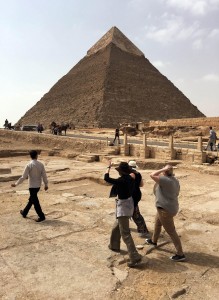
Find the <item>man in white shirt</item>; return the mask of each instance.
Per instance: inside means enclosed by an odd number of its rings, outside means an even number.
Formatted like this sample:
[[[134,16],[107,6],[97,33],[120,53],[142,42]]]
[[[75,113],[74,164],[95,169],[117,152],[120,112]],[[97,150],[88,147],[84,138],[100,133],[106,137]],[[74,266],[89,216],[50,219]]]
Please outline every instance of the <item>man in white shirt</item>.
[[[29,182],[29,189],[30,195],[29,200],[25,208],[19,212],[25,219],[32,205],[34,205],[35,210],[38,215],[38,220],[37,218],[36,222],[40,222],[45,220],[45,216],[41,208],[38,197],[37,195],[40,189],[43,180],[44,184],[44,187],[45,191],[48,190],[48,182],[44,166],[41,162],[37,160],[38,156],[38,154],[36,150],[31,150],[29,153],[32,160],[27,164],[24,171],[22,176],[20,177],[16,183],[11,184],[12,187],[16,187],[19,183],[20,185],[24,180],[28,178]]]

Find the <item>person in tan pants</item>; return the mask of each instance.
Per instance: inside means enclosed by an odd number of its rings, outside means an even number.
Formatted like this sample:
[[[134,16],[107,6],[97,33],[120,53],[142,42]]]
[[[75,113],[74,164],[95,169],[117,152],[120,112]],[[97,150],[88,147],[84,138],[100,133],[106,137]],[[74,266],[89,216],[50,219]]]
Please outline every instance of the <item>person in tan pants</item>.
[[[179,207],[178,201],[178,197],[180,189],[180,185],[178,180],[174,176],[173,172],[173,168],[170,164],[161,169],[150,174],[150,176],[156,183],[154,187],[154,192],[156,199],[156,203],[157,213],[155,219],[154,231],[153,235],[151,239],[146,239],[146,243],[156,246],[157,245],[157,241],[161,232],[162,225],[170,237],[176,249],[176,255],[170,257],[171,260],[176,261],[185,261],[185,256],[183,252],[182,245],[179,237],[176,231],[173,218],[177,214]]]

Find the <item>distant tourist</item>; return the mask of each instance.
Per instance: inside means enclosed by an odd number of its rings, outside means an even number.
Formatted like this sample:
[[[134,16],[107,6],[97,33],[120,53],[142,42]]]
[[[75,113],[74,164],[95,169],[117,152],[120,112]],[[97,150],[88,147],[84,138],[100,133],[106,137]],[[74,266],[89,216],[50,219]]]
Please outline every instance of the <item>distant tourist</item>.
[[[115,131],[115,137],[113,141],[113,143],[114,145],[116,141],[118,138],[118,144],[120,144],[120,137],[119,128],[116,128]]]
[[[37,127],[37,129],[38,133],[42,133],[43,129],[44,131],[43,125],[39,123]]]
[[[109,249],[116,252],[120,252],[120,247],[121,237],[126,245],[128,252],[130,260],[128,264],[129,267],[134,267],[141,261],[142,257],[137,251],[133,240],[130,232],[129,223],[129,218],[133,216],[134,206],[132,195],[134,187],[134,179],[130,175],[131,171],[132,171],[127,162],[121,162],[118,167],[114,168],[119,172],[120,177],[118,179],[114,179],[109,176],[109,174],[111,167],[111,161],[104,176],[104,180],[109,183],[114,185],[117,189],[116,210],[116,220],[112,230],[110,240]]]
[[[141,187],[144,185],[141,173],[136,170],[138,167],[136,163],[136,161],[132,160],[128,163],[132,170],[132,171],[130,175],[135,179],[135,185],[132,196],[134,203],[134,212],[132,218],[135,223],[137,226],[137,230],[139,234],[140,237],[149,237],[150,235],[148,230],[144,219],[140,212],[138,204],[141,199],[142,194],[140,188]]]
[[[212,127],[209,127],[210,131],[209,132],[209,143],[211,151],[217,150],[216,149],[216,143],[217,137],[216,133]]]
[[[41,208],[38,197],[37,195],[40,189],[42,181],[43,180],[45,186],[44,187],[45,191],[48,190],[48,182],[44,166],[41,162],[37,160],[38,158],[38,154],[36,150],[31,150],[29,153],[32,160],[27,164],[22,176],[19,178],[17,182],[11,185],[12,187],[16,187],[17,185],[22,183],[24,180],[28,178],[29,182],[29,191],[30,195],[29,200],[25,208],[19,212],[25,219],[32,205],[34,205],[35,210],[38,215],[38,220],[37,218],[36,222],[40,222],[45,220],[45,216]]]
[[[5,128],[8,128],[8,124],[9,122],[6,118],[4,125]]]
[[[156,246],[161,231],[162,225],[165,230],[172,240],[176,249],[176,255],[169,258],[176,262],[185,260],[185,255],[184,255],[180,239],[176,231],[173,218],[177,213],[179,208],[178,199],[178,195],[180,190],[180,186],[179,182],[175,177],[173,173],[173,168],[171,165],[167,165],[161,169],[150,174],[151,177],[156,183],[154,187],[154,192],[156,199],[156,205],[157,211],[153,235],[151,239],[146,239],[146,243],[152,245]],[[159,174],[163,173],[163,175]]]

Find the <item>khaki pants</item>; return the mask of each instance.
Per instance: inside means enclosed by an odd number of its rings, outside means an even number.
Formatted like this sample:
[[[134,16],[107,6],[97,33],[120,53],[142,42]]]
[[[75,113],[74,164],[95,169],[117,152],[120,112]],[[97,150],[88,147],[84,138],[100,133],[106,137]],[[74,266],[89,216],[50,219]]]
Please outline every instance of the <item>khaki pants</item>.
[[[131,262],[134,261],[138,260],[140,256],[136,249],[135,245],[130,232],[129,223],[129,217],[124,216],[122,217],[118,217],[116,221],[113,226],[110,239],[110,248],[118,250],[120,249],[120,246],[121,236],[123,240],[127,247],[128,252],[129,256]]]
[[[179,237],[176,231],[174,223],[173,216],[166,211],[166,210],[158,208],[157,211],[157,213],[155,219],[154,234],[153,232],[152,241],[155,243],[157,243],[157,241],[161,232],[162,225],[170,237],[177,251],[176,255],[177,254],[179,255],[183,255],[183,252],[181,242]]]

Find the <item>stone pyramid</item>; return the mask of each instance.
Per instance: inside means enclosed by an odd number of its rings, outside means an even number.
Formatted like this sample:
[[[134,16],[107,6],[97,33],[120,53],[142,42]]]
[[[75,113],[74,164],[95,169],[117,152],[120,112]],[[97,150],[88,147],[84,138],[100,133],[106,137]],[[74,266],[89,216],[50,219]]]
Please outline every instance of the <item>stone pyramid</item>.
[[[153,66],[140,50],[116,27],[112,27],[96,44],[87,51],[87,55],[81,60],[46,93],[18,122],[22,124],[35,123],[41,123],[47,127],[53,121],[58,123],[65,122],[73,123],[77,126],[82,127],[96,127],[115,128],[119,123],[128,122],[136,122],[152,120],[163,120],[175,118],[190,118],[203,117],[204,115],[191,103],[187,97]]]

